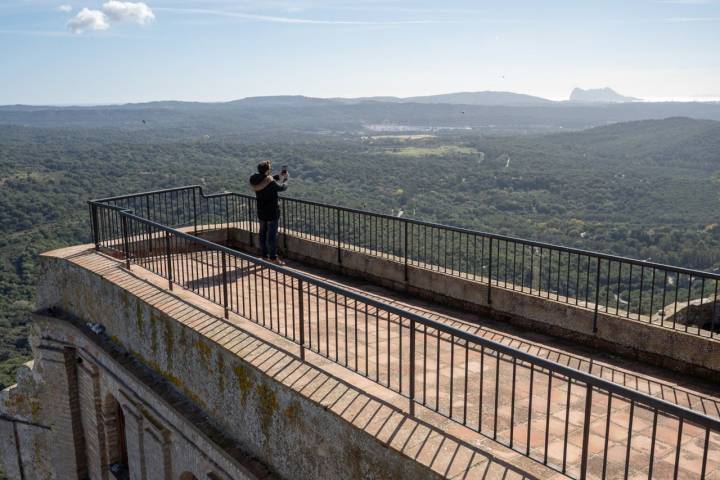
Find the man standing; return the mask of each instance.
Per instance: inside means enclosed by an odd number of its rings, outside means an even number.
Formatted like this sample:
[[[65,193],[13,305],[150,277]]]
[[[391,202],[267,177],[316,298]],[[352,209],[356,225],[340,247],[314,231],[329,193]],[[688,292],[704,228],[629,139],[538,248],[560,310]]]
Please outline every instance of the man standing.
[[[263,161],[257,166],[258,172],[250,177],[250,184],[256,194],[257,204],[257,213],[260,224],[260,230],[259,235],[262,257],[280,265],[284,264],[277,256],[277,239],[280,210],[278,200],[278,192],[285,191],[288,186],[288,174],[285,169],[280,175],[272,176],[271,170],[272,166],[270,161]]]

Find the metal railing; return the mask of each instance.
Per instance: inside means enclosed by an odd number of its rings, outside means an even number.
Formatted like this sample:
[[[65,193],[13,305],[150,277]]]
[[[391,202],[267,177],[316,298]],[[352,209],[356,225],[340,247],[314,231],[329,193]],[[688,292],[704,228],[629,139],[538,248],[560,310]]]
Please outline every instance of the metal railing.
[[[337,247],[339,260],[342,250],[357,251],[403,263],[407,267],[418,267],[593,310],[594,316],[593,328],[597,331],[598,313],[613,315],[711,338],[720,336],[720,274],[672,266],[613,255],[397,217],[309,201],[281,197],[281,231]],[[148,219],[173,227],[193,227],[193,232],[231,225],[240,226],[250,232],[257,232],[254,197],[230,192],[204,196],[201,187],[193,186],[111,198],[90,203],[96,214],[92,216],[99,243],[111,248],[118,240],[116,212],[96,210],[99,204],[130,209]],[[492,303],[492,289],[488,289],[488,303]]]
[[[240,221],[233,211],[250,221],[253,205],[244,195],[203,196],[198,187],[172,190],[171,200],[152,203],[139,215],[126,207],[145,202],[142,195],[90,202],[96,247],[123,259],[128,268],[135,264],[168,280],[168,288],[182,287],[222,306],[226,317],[232,312],[267,328],[300,346],[303,360],[308,349],[407,398],[411,415],[419,404],[573,478],[601,478],[645,474],[650,478],[675,478],[693,471],[696,479],[720,474],[720,420],[438,322],[294,270],[279,266],[198,237],[193,233]],[[363,240],[355,239],[348,244],[346,236],[334,239],[341,247],[369,248]],[[182,206],[194,203],[198,217],[182,216]],[[322,238],[319,231],[300,231],[304,234]],[[284,227],[295,230],[302,226],[288,222]],[[378,216],[378,222],[402,220]],[[693,447],[694,456],[680,455]],[[398,259],[393,250],[381,253]],[[164,194],[152,191],[148,197]],[[299,219],[297,214],[285,218]]]

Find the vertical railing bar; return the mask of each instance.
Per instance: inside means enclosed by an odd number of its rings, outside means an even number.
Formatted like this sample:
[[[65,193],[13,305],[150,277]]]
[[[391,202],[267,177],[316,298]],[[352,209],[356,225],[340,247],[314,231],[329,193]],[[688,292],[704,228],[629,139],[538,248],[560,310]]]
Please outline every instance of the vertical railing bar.
[[[629,421],[627,438],[626,453],[624,475],[624,480],[627,480],[629,472],[631,450],[632,438],[632,434],[634,415],[635,402],[632,399],[630,404]]]
[[[415,341],[415,329],[416,327],[415,320],[412,316],[410,319],[410,346],[409,359],[410,363],[409,370],[409,409],[411,417],[415,415],[415,365],[416,361],[415,354],[416,350]]]
[[[703,457],[701,470],[700,479],[705,479],[706,477],[705,475],[707,467],[708,460],[709,442],[710,432],[710,428],[706,426],[705,435],[704,445],[703,452]]]
[[[683,426],[684,418],[679,416],[679,421],[677,441],[676,448],[675,456],[674,469],[673,480],[677,480],[679,469],[680,454],[682,438]]]
[[[91,225],[93,242],[95,246],[95,250],[98,251],[100,250],[100,243],[98,225],[98,206],[94,203],[90,203],[91,221]]]
[[[562,470],[562,473],[565,474],[567,465],[567,456],[568,436],[569,424],[570,408],[571,392],[572,382],[570,377],[567,377],[567,389],[565,418],[565,422],[563,442]]]
[[[125,261],[125,265],[128,270],[130,270],[130,258],[129,249],[128,226],[128,221],[127,216],[121,213],[122,232],[123,238],[123,246]]]
[[[169,290],[173,291],[173,277],[171,257],[170,242],[170,232],[166,230],[165,235],[165,247],[167,259],[167,270]]]
[[[223,298],[224,316],[225,320],[229,318],[229,310],[228,287],[227,275],[226,254],[224,251],[221,251],[222,278],[223,286]]]
[[[545,430],[544,449],[543,464],[547,465],[548,459],[549,436],[549,432],[551,408],[552,381],[553,375],[553,371],[548,370],[548,379],[547,400],[546,407]]]
[[[531,367],[529,382],[529,396],[528,409],[527,426],[526,451],[526,456],[530,457],[531,434],[532,418],[533,399],[534,379],[534,363],[530,363],[530,369]]]
[[[404,220],[404,247],[403,251],[404,259],[404,279],[407,283],[409,278],[408,275],[408,259],[409,255],[408,250],[408,222]]]
[[[586,480],[587,476],[587,467],[588,457],[589,439],[592,404],[592,393],[593,389],[591,384],[588,384],[586,392],[585,407],[582,442],[581,459],[581,465],[580,480]]]
[[[336,228],[337,250],[337,260],[339,265],[342,265],[342,252],[341,223],[340,218],[341,220],[341,213],[340,209],[336,209]]]
[[[489,255],[488,278],[488,284],[487,301],[488,305],[492,304],[491,294],[492,284],[492,269],[493,251],[492,246],[493,242],[493,238],[491,236],[489,239]]]
[[[595,293],[595,303],[593,321],[593,333],[597,333],[598,329],[597,325],[599,304],[600,288],[600,275],[601,259],[598,255],[597,260],[596,268],[597,270],[596,274]]]
[[[514,430],[515,408],[516,377],[517,362],[517,358],[513,357],[512,375],[511,384],[511,397],[510,420],[510,448],[513,449],[514,445]]]
[[[658,414],[658,411],[655,407],[653,418],[653,425],[651,437],[651,444],[649,461],[648,474],[648,480],[652,480],[652,477],[654,465],[654,460],[656,440]]]
[[[300,350],[301,360],[305,362],[305,339],[304,316],[304,309],[303,286],[303,280],[298,278],[298,284],[299,300],[298,304],[299,318],[299,334]]]

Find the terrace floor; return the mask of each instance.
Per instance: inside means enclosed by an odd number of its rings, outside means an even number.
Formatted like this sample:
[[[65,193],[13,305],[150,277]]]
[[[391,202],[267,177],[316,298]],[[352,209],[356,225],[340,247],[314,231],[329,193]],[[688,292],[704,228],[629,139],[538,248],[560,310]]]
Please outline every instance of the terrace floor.
[[[458,339],[419,331],[415,337],[415,350],[424,368],[415,374],[416,405],[415,417],[425,422],[425,433],[401,447],[403,452],[437,469],[433,464],[444,461],[447,437],[478,452],[478,459],[462,469],[444,469],[445,476],[455,478],[564,478],[552,469],[578,479],[586,388],[520,361],[513,361],[496,352],[472,347]],[[290,268],[455,327],[700,412],[720,418],[720,386],[578,346],[562,340],[500,324],[489,319],[397,293],[345,277],[289,261]],[[312,344],[305,357],[311,366],[343,376],[370,397],[394,398],[395,405],[407,410],[407,401],[392,391],[408,392],[410,371],[398,360],[407,356],[410,342],[409,322],[391,314],[363,306],[331,292],[306,286],[305,314],[308,321],[306,339]],[[588,478],[648,478],[652,454],[652,478],[670,478],[699,479],[706,431],[686,423],[679,429],[679,421],[627,400],[595,390],[592,395],[588,471]],[[228,321],[240,328],[256,333],[266,342],[287,347],[288,341],[256,324],[262,324],[289,337],[299,332],[295,311],[299,304],[298,281],[271,270],[247,266],[235,267],[229,277],[230,293],[238,307],[255,304],[254,324],[231,312]],[[175,254],[174,262],[185,260],[194,271],[202,273],[202,279],[178,283],[205,296],[175,286],[175,295],[199,309],[208,309],[217,289],[211,280],[222,274],[218,260],[193,254]],[[114,275],[131,275],[157,290],[166,290],[168,281],[136,265],[128,273],[117,260],[87,250],[71,260],[90,269],[102,268]],[[710,446],[705,479],[720,480],[720,434],[712,433],[707,440]],[[338,362],[357,372],[337,367]],[[528,462],[527,454],[538,462]]]

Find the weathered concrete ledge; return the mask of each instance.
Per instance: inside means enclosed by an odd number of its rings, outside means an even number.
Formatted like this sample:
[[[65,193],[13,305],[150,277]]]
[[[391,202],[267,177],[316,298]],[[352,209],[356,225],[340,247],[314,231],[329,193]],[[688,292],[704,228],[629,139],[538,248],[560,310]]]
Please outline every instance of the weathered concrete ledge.
[[[246,320],[232,315],[229,321],[222,319],[222,308],[181,289],[172,294],[159,285],[166,282],[139,267],[128,273],[118,261],[78,247],[44,255],[41,260],[42,274],[38,288],[39,308],[66,312],[84,321],[102,324],[109,341],[128,351],[131,356],[160,376],[206,416],[206,423],[233,440],[237,448],[267,465],[272,474],[282,478],[305,479],[328,478],[483,478],[563,478],[554,471],[451,422],[446,432],[442,426],[450,421],[427,411],[418,418],[408,417],[398,405],[407,406],[407,400],[337,365],[309,354],[307,363],[299,361],[297,346]],[[180,467],[204,479],[207,473],[200,468],[173,466],[176,457],[197,455],[197,451],[168,453],[174,436],[155,426],[154,452],[159,458],[170,458],[161,476],[144,467],[135,478],[177,478]],[[45,321],[44,336],[90,349],[76,326],[59,327]],[[85,423],[91,400],[86,400],[81,413],[83,431],[88,431]],[[90,424],[91,439],[101,436],[94,420]],[[91,441],[88,451],[94,454],[104,449]],[[81,398],[85,388],[92,390],[92,381],[81,383]],[[211,478],[233,477],[222,472]],[[68,424],[58,432],[72,431]],[[138,452],[148,448],[140,442]],[[144,463],[129,461],[137,468]],[[63,445],[69,446],[71,439],[65,439]],[[133,391],[131,381],[125,388]],[[95,471],[103,466],[96,462]]]
[[[286,257],[311,265],[348,275],[363,278],[382,286],[491,317],[495,319],[590,346],[641,361],[715,381],[720,381],[720,341],[626,318],[599,312],[597,322],[597,332],[593,332],[594,309],[564,303],[515,290],[492,286],[490,296],[492,304],[488,303],[488,284],[410,265],[406,269],[404,263],[342,248],[339,254],[337,247],[306,238],[281,233],[279,243]],[[242,250],[254,251],[258,242],[255,234],[250,245],[250,235],[246,230],[231,227],[226,236],[229,245]],[[222,236],[214,232],[214,238],[219,241]]]

